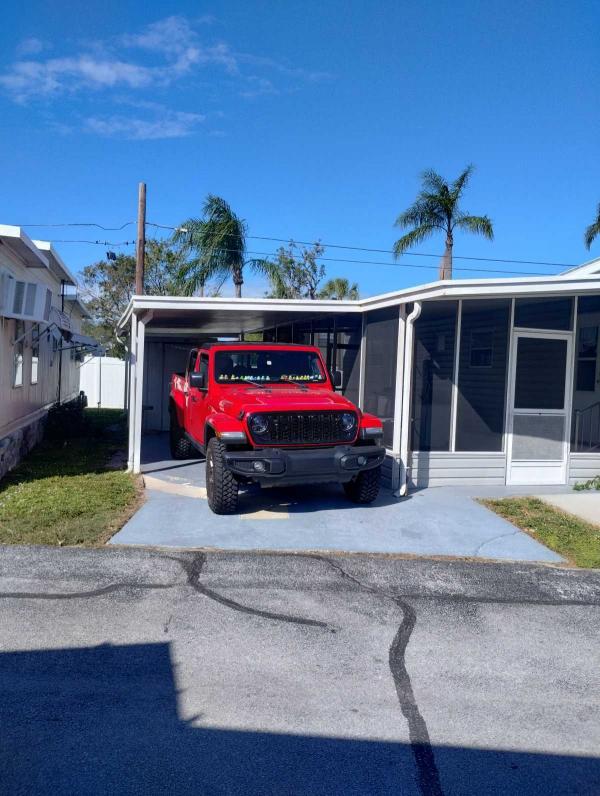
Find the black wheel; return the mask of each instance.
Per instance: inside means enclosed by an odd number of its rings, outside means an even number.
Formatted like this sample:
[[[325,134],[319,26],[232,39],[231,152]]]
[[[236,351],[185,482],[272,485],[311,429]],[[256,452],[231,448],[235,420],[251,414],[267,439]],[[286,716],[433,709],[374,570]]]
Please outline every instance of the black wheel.
[[[373,502],[378,495],[380,487],[381,473],[381,466],[369,470],[363,471],[353,480],[343,484],[345,492],[349,499],[358,504],[367,504]]]
[[[217,514],[232,514],[237,511],[238,499],[238,483],[233,474],[227,469],[224,457],[225,447],[216,437],[212,437],[208,444],[206,454],[206,484],[208,503],[212,511]]]
[[[170,451],[173,459],[180,460],[192,458],[192,445],[185,435],[183,430],[179,425],[175,414],[171,412],[170,421]]]

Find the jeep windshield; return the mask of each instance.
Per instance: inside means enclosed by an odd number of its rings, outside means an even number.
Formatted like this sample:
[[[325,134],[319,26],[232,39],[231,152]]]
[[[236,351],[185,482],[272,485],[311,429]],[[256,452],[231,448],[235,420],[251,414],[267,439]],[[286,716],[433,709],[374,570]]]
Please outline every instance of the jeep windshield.
[[[231,350],[216,352],[215,357],[215,380],[220,384],[252,382],[263,383],[294,383],[301,384],[326,382],[326,376],[318,356],[315,352],[307,351],[260,349],[262,350]]]

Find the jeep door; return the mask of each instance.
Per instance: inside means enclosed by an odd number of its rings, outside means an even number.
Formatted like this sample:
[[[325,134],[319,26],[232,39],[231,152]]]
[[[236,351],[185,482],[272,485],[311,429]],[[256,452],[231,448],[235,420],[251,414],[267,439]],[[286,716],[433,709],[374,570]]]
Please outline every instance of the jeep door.
[[[204,440],[204,433],[206,417],[208,413],[208,393],[209,379],[208,354],[200,352],[195,362],[195,372],[199,373],[203,376],[204,386],[201,388],[191,387],[188,379],[188,386],[186,428],[189,434],[198,442],[203,444]]]

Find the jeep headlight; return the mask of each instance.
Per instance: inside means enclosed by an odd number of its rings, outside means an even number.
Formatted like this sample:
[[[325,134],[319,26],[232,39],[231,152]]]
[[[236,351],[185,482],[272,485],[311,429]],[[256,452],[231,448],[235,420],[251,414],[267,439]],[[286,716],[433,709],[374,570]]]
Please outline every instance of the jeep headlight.
[[[267,418],[262,415],[258,414],[251,417],[249,423],[252,433],[258,435],[263,435],[267,433],[269,427]]]
[[[342,429],[345,434],[349,436],[353,433],[356,427],[357,420],[355,415],[351,413],[343,413],[341,416],[341,423]]]

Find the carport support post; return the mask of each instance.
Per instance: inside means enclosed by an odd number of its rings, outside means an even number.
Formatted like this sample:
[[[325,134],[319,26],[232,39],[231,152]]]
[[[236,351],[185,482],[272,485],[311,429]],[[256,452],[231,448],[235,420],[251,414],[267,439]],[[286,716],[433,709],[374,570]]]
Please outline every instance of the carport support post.
[[[400,460],[401,448],[402,411],[404,398],[403,381],[405,353],[406,319],[406,305],[400,305],[399,310],[399,320],[397,344],[394,415],[392,450],[392,492],[396,493],[399,489],[402,464]]]
[[[141,472],[141,447],[143,404],[144,368],[145,326],[150,317],[146,316],[138,320],[137,329],[137,346],[135,368],[135,387],[133,445],[133,472],[137,474]]]
[[[135,413],[135,388],[136,368],[137,346],[137,317],[133,311],[131,317],[131,331],[129,351],[129,385],[127,398],[128,402],[128,470],[132,472],[134,463],[134,429],[135,425],[134,421]]]
[[[400,454],[401,464],[400,483],[397,495],[404,496],[407,492],[407,478],[411,422],[412,386],[413,355],[414,345],[414,322],[420,317],[422,306],[421,302],[415,302],[413,309],[405,321],[403,369],[402,394],[403,396],[401,414],[402,415],[400,433]]]

